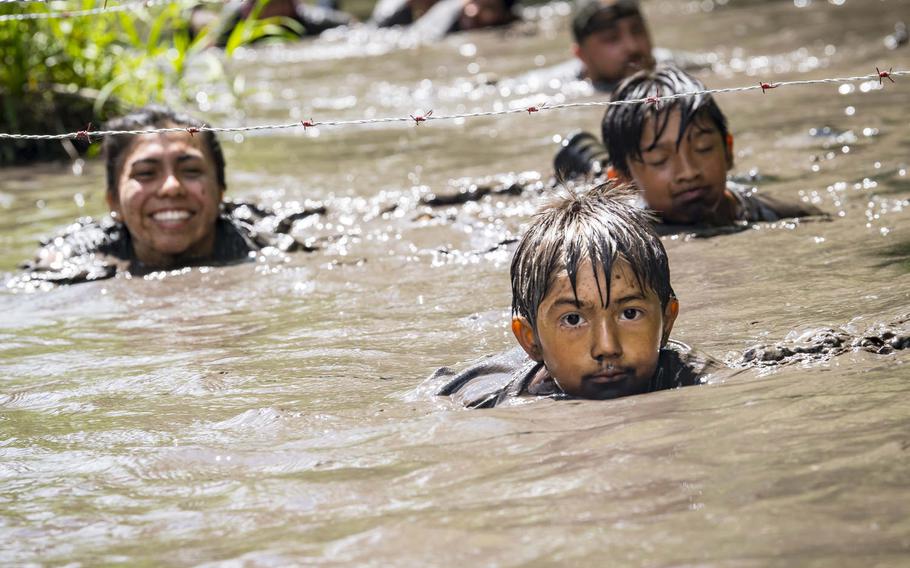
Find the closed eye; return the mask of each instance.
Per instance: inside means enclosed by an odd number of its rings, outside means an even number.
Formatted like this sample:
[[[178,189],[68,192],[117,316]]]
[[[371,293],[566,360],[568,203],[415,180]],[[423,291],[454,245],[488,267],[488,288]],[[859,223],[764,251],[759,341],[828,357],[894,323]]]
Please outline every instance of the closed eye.
[[[155,170],[140,170],[132,172],[132,177],[137,179],[144,180],[153,179],[156,175]]]

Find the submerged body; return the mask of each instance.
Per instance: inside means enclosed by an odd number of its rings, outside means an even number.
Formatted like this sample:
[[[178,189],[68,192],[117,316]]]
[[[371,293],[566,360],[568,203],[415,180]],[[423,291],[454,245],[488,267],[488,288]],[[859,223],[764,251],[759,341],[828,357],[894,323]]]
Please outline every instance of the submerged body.
[[[443,367],[434,372],[427,380],[430,385],[439,385],[434,389],[437,395],[451,397],[455,402],[471,408],[488,408],[513,403],[525,397],[545,397],[557,399],[573,398],[564,392],[549,374],[543,363],[532,359],[519,346],[504,352],[478,360],[457,373],[449,367]],[[645,393],[705,383],[722,371],[734,372],[715,359],[697,351],[685,344],[677,341],[670,341],[661,349],[654,374],[650,377]]]
[[[14,278],[20,283],[38,283],[71,284],[113,277],[119,272],[140,275],[159,269],[143,262],[136,253],[135,240],[126,225],[111,216],[106,216],[98,221],[88,218],[80,219],[45,241],[33,260],[23,263],[24,272]],[[188,259],[181,266],[233,264],[251,259],[251,254],[270,246],[285,252],[315,249],[313,242],[298,240],[290,235],[294,221],[325,211],[319,206],[300,208],[292,212],[277,212],[245,202],[224,202],[216,220],[211,251],[204,256]]]

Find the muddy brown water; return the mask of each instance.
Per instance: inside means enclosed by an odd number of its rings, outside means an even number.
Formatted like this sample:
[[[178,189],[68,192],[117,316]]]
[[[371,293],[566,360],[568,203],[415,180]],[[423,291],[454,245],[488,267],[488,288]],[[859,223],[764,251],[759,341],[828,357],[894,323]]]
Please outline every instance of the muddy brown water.
[[[310,565],[315,564],[401,565],[900,566],[910,558],[910,354],[849,353],[830,360],[739,374],[723,383],[602,402],[538,402],[487,411],[462,411],[415,388],[430,371],[513,345],[507,327],[509,249],[479,254],[526,223],[538,196],[494,198],[429,214],[412,202],[423,193],[450,190],[453,179],[508,172],[549,174],[555,138],[577,128],[596,129],[602,111],[591,109],[421,124],[264,134],[226,143],[230,195],[264,201],[324,199],[331,211],[309,230],[345,235],[316,253],[267,258],[245,265],[104,281],[33,293],[0,293],[0,564]],[[819,325],[863,329],[910,313],[910,206],[908,81],[798,87],[719,97],[736,137],[736,175],[759,171],[761,192],[814,200],[835,217],[831,222],[770,225],[711,239],[667,239],[674,283],[683,307],[673,336],[723,358]],[[410,49],[392,35],[338,38],[245,52],[235,69],[246,77],[245,116],[220,107],[218,92],[208,93],[209,116],[246,123],[486,110],[542,95],[595,101],[582,84],[525,86],[505,79],[568,57],[565,11],[557,4],[519,34],[476,33]],[[882,41],[910,11],[910,0],[701,2],[644,2],[658,45],[707,54],[714,65],[698,74],[710,86],[737,86],[775,80],[861,75],[878,67],[908,68],[910,47],[889,51]],[[79,215],[103,213],[103,167],[91,160],[80,177],[62,165],[9,169],[0,182],[0,269],[8,272],[35,250],[35,242]],[[404,202],[401,215],[379,215],[381,205]]]

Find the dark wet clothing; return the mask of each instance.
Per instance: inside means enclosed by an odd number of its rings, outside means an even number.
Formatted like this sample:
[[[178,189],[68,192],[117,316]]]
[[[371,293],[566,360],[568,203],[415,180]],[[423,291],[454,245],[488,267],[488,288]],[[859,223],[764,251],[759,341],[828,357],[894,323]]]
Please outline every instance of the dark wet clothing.
[[[738,205],[737,217],[731,225],[725,226],[681,225],[659,222],[654,228],[660,236],[683,233],[692,233],[698,236],[710,236],[743,230],[753,223],[778,221],[783,219],[807,217],[826,217],[825,213],[811,204],[785,200],[758,193],[756,188],[742,185],[732,181],[727,181],[727,189],[736,200]],[[643,200],[641,206],[646,206]]]
[[[382,28],[397,26],[406,26],[411,24],[415,21],[413,11],[410,4],[407,0],[380,0],[374,7],[370,20],[373,25]]]
[[[44,241],[35,259],[21,265],[25,272],[16,276],[12,285],[45,282],[56,284],[70,284],[109,278],[122,271],[132,274],[144,274],[152,271],[135,257],[131,236],[125,225],[107,215],[98,222],[88,217],[78,220],[51,238]],[[298,240],[290,234],[294,221],[326,211],[320,204],[277,213],[250,203],[238,202],[223,202],[221,214],[216,222],[216,236],[212,255],[202,259],[193,259],[192,265],[227,265],[251,259],[251,254],[272,246],[281,251],[315,250],[314,243]]]
[[[329,29],[350,24],[354,21],[352,16],[344,12],[320,6],[316,6],[299,2],[295,2],[295,14],[290,18],[302,26],[302,36],[315,36]],[[230,2],[224,6],[218,17],[218,22],[212,36],[215,40],[215,45],[219,47],[225,47],[234,29],[244,18],[244,9],[246,2]],[[300,33],[300,31],[285,27],[285,29],[293,33]]]
[[[528,396],[546,397],[558,399],[572,398],[562,392],[554,380],[548,376],[542,363],[531,360],[520,346],[504,352],[478,360],[458,373],[447,367],[440,368],[426,380],[430,383],[441,383],[436,395],[451,397],[455,401],[471,408],[487,408],[497,406],[517,397]],[[717,360],[694,350],[683,343],[671,340],[660,352],[657,370],[651,380],[648,392],[705,383],[712,374],[727,368]]]
[[[464,9],[464,0],[438,0],[416,19],[408,0],[383,0],[376,4],[370,20],[376,26],[382,28],[397,26],[409,26],[409,31],[424,41],[440,39],[448,34],[463,31],[461,25],[461,19]]]

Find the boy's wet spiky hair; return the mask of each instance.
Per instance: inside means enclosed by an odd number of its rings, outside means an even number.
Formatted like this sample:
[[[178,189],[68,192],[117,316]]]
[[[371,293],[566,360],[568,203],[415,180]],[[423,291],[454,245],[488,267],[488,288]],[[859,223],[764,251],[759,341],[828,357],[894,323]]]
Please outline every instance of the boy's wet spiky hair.
[[[565,270],[575,292],[579,267],[586,261],[590,261],[598,279],[597,267],[602,268],[607,282],[598,284],[604,295],[601,299],[604,306],[609,305],[611,274],[616,261],[623,260],[629,264],[641,289],[654,291],[664,307],[674,295],[671,285],[668,259],[662,243],[652,226],[654,220],[650,213],[635,205],[638,194],[633,185],[615,186],[610,182],[581,193],[561,196],[538,213],[521,239],[511,264],[512,314],[526,318],[536,331],[538,308],[548,293],[557,275]]]
[[[654,132],[655,145],[666,129],[671,112],[677,109],[681,112],[679,131],[677,137],[677,147],[682,140],[686,130],[693,122],[708,120],[719,130],[723,140],[727,140],[728,130],[726,118],[710,94],[683,97],[655,104],[647,102],[633,104],[609,106],[602,121],[602,136],[610,158],[610,164],[621,174],[630,177],[629,160],[640,160],[643,152],[652,148],[641,148],[642,133],[649,118],[653,119],[650,125]],[[672,66],[661,66],[652,71],[641,71],[625,79],[613,92],[612,101],[645,99],[706,90],[705,86],[692,76]]]

